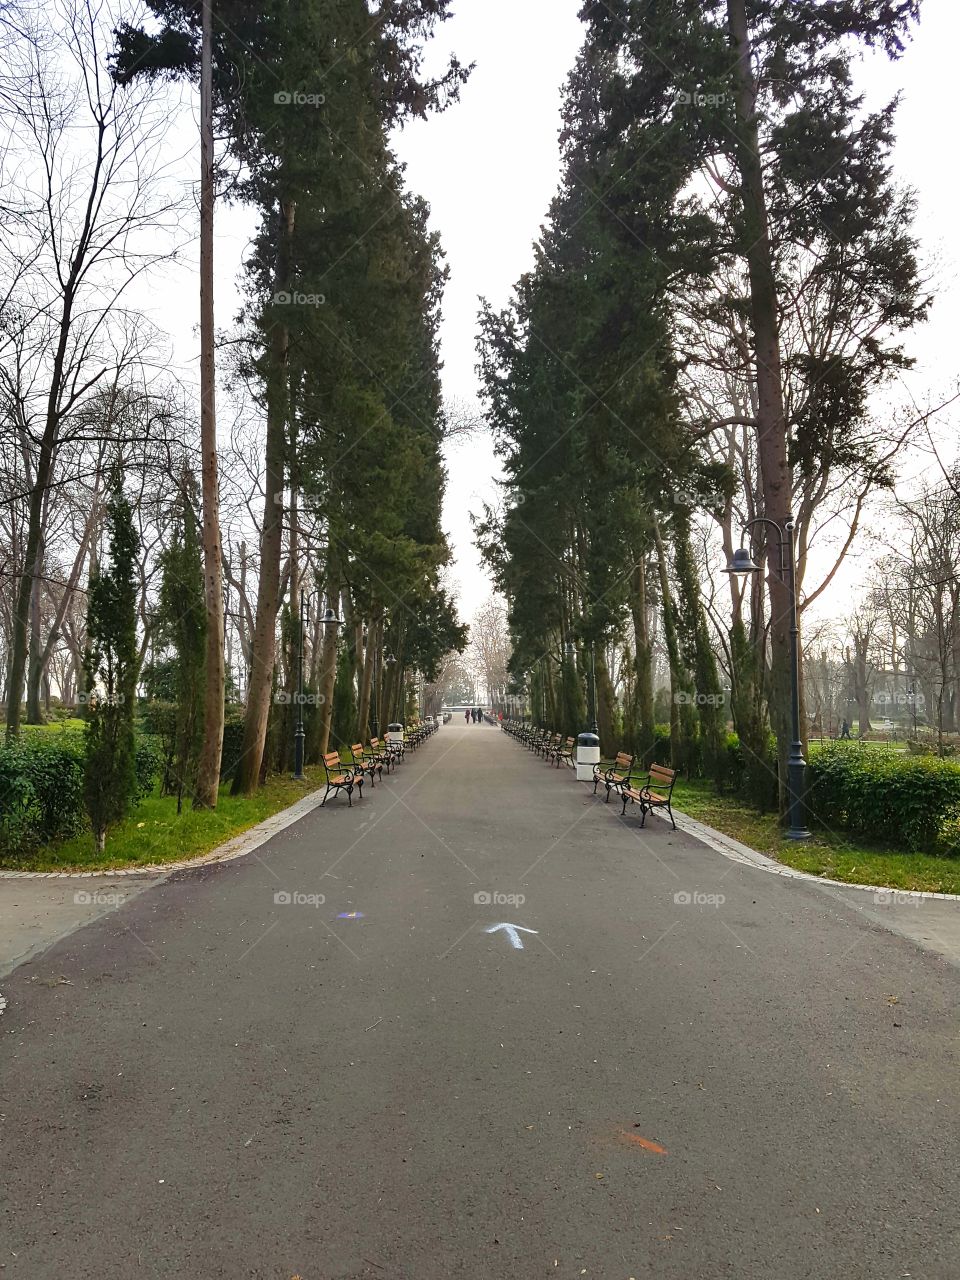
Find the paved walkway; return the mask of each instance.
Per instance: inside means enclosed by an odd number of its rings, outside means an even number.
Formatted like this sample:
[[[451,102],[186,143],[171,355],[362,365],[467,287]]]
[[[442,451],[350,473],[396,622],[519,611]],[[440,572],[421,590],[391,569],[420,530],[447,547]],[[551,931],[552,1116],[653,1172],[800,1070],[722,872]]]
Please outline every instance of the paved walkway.
[[[957,1274],[957,970],[882,927],[819,887],[731,862],[660,823],[644,833],[490,727],[450,724],[352,811],[343,805],[312,813],[243,860],[176,875],[62,941],[3,981],[9,1007],[0,1022],[5,1193],[0,1211],[0,1263],[5,1277],[123,1280],[138,1276],[326,1280],[571,1277],[770,1280],[816,1277],[954,1280]]]

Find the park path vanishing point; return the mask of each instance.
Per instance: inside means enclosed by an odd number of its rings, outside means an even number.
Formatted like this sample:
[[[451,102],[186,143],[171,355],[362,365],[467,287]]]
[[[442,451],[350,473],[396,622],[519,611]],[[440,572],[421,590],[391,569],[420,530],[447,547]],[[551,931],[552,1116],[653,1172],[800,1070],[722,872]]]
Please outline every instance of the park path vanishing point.
[[[131,1276],[327,1280],[553,1277],[786,1280],[814,1277],[956,1280],[958,1252],[957,969],[879,926],[821,887],[722,859],[688,834],[618,816],[564,771],[552,770],[491,727],[452,722],[350,810],[340,802],[312,812],[242,860],[178,873],[36,956],[5,978],[0,1038],[4,1193],[0,1216],[0,1264],[9,1280],[130,1280]]]

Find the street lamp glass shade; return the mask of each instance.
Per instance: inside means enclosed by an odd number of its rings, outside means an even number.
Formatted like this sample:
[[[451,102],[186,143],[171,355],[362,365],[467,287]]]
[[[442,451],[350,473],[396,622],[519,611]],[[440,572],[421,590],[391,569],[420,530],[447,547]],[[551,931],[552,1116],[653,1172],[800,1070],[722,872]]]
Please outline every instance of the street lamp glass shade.
[[[319,624],[325,628],[330,627],[338,627],[342,625],[342,620],[338,617],[333,609],[329,607],[324,611]]]
[[[383,660],[385,665],[392,666],[396,664],[397,660],[395,656],[391,653],[388,653]]]
[[[733,559],[724,571],[736,575],[743,575],[759,571],[759,567],[754,561],[748,549],[741,547],[734,552]]]

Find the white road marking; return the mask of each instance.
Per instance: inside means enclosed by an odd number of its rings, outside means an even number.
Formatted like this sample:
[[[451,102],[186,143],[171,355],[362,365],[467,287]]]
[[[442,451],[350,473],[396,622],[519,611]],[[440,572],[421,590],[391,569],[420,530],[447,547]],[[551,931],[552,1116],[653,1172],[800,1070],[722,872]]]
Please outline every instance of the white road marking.
[[[512,945],[516,949],[524,949],[522,941],[519,935],[520,932],[536,935],[537,931],[506,922],[502,922],[485,928],[485,933],[492,934],[500,930],[505,931]]]

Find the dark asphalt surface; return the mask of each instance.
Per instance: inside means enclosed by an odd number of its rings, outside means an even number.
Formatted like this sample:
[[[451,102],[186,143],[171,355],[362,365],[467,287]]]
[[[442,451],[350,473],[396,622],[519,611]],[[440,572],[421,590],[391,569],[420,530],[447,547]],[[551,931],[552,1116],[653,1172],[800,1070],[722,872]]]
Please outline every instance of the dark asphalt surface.
[[[245,860],[173,878],[68,938],[3,981],[10,1006],[0,1021],[1,1198],[0,1275],[21,1280],[131,1280],[135,1277],[335,1280],[536,1277],[937,1280],[960,1277],[957,969],[868,921],[818,888],[734,864],[652,819],[646,832],[493,729],[450,723],[351,811],[341,801],[289,828]],[[503,920],[528,928],[522,951],[484,928]],[[477,892],[526,895],[522,905],[475,904]],[[275,902],[275,894],[326,895],[324,905]],[[724,896],[718,905],[675,902],[676,893]]]

